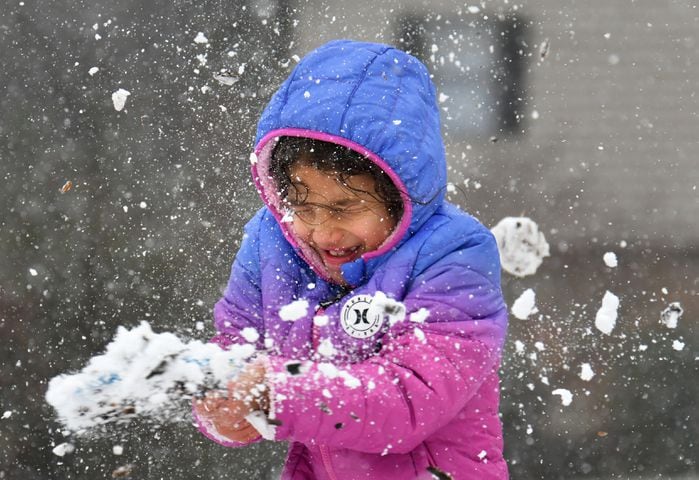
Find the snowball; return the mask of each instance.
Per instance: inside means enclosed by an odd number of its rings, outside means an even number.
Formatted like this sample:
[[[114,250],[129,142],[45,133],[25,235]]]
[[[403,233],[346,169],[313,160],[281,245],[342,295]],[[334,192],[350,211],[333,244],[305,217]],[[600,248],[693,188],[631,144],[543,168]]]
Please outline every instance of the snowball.
[[[281,319],[285,321],[295,321],[306,316],[309,306],[308,301],[304,299],[300,299],[282,307],[279,312]]]
[[[661,312],[661,322],[667,327],[673,329],[677,327],[679,320],[683,314],[683,309],[679,302],[673,302],[666,308]]]
[[[571,404],[572,402],[573,395],[572,394],[569,390],[565,389],[557,389],[552,391],[553,396],[554,395],[559,395],[561,398],[562,404],[563,406],[567,406]]]
[[[232,345],[229,350],[224,350],[214,343],[203,343],[196,340],[186,343],[170,332],[154,333],[147,322],[142,323],[131,330],[119,326],[115,338],[107,345],[105,353],[92,357],[81,371],[68,375],[60,375],[50,380],[46,396],[47,402],[56,410],[59,421],[71,431],[84,432],[109,422],[125,423],[137,415],[145,416],[162,422],[188,420],[190,407],[189,402],[193,396],[207,390],[224,388],[230,379],[242,370],[244,363],[255,351],[254,345]]]
[[[603,256],[603,260],[606,266],[612,268],[613,268],[617,267],[618,263],[616,254],[613,252],[606,252]]]
[[[499,250],[502,267],[505,271],[515,276],[522,277],[536,273],[544,258],[549,256],[549,246],[542,232],[540,232],[536,223],[527,217],[505,217],[491,230],[496,239]]]
[[[120,111],[124,108],[127,98],[130,94],[130,92],[120,87],[116,92],[112,93],[112,100],[115,111]]]
[[[594,376],[595,375],[589,363],[585,363],[581,364],[581,370],[579,375],[582,380],[586,381],[590,381]]]
[[[529,315],[536,312],[537,310],[535,306],[535,292],[531,289],[526,289],[515,301],[512,307],[512,312],[518,319],[525,320],[529,317]]]
[[[55,447],[52,451],[56,456],[62,457],[67,454],[74,452],[75,448],[71,443],[62,443]]]
[[[611,292],[607,291],[604,296],[602,301],[602,305],[597,312],[595,320],[595,327],[603,333],[609,335],[615,326],[617,318],[617,312],[619,305],[619,298]]]

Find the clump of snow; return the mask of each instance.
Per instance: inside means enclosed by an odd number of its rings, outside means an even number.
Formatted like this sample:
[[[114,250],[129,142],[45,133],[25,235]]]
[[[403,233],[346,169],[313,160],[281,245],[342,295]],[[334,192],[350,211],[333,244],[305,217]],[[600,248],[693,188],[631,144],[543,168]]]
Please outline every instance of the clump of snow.
[[[89,75],[92,76],[96,74],[99,70],[99,68],[97,67],[91,67],[88,72]]]
[[[62,457],[73,452],[74,452],[75,448],[73,444],[66,442],[58,445],[54,448],[53,448],[52,452],[57,456]]]
[[[610,268],[614,268],[618,266],[618,262],[616,254],[613,252],[606,252],[603,256],[603,260],[606,266]]]
[[[5,411],[2,416],[2,419],[6,419],[11,417],[12,413],[12,411]]]
[[[595,375],[589,363],[585,363],[581,364],[581,370],[579,375],[582,380],[586,381],[590,381],[594,376]]]
[[[677,351],[680,351],[684,349],[685,343],[681,341],[677,340],[674,340],[672,346],[673,349]]]
[[[125,106],[127,98],[130,94],[130,92],[122,88],[120,88],[112,94],[112,100],[115,111],[121,111]]]
[[[612,331],[615,326],[617,318],[617,312],[619,305],[619,300],[617,296],[607,290],[602,301],[602,305],[596,314],[595,323],[596,328],[607,335],[611,334]]]
[[[235,76],[230,72],[225,70],[213,75],[213,78],[221,84],[227,86],[231,86],[238,82],[239,78]]]
[[[255,328],[251,327],[246,327],[241,330],[241,335],[246,341],[250,343],[254,343],[258,340],[260,336],[258,332]]]
[[[185,420],[189,421],[190,407],[183,401],[208,390],[223,388],[241,370],[244,363],[255,351],[254,345],[234,345],[228,350],[221,349],[218,345],[196,341],[184,342],[170,332],[154,333],[147,322],[142,322],[139,326],[129,330],[120,326],[113,341],[107,345],[105,353],[92,357],[80,372],[60,375],[51,379],[45,400],[56,410],[59,421],[75,433],[81,433],[110,422],[126,423],[137,415],[147,417],[160,422]]]
[[[112,450],[114,455],[115,455],[119,456],[123,454],[124,449],[122,445],[114,445]]]
[[[321,355],[325,357],[332,357],[336,355],[338,351],[334,347],[330,339],[323,339],[320,343],[316,351]]]
[[[524,320],[528,318],[532,313],[536,313],[537,310],[535,304],[535,292],[531,289],[526,289],[515,301],[511,309],[513,314],[519,319]]]
[[[194,42],[198,44],[206,44],[210,42],[203,32],[198,32],[195,38],[194,37]]]
[[[309,305],[308,301],[304,299],[293,301],[293,302],[284,306],[280,309],[279,314],[282,320],[287,321],[295,321],[301,318],[305,317],[308,311]]]
[[[572,394],[569,390],[561,388],[554,390],[552,392],[553,395],[558,395],[561,397],[561,401],[563,406],[569,406],[572,402],[573,395]]]
[[[355,377],[345,370],[341,370],[336,366],[330,363],[318,363],[318,371],[322,374],[328,378],[333,379],[338,377],[343,379],[344,385],[350,388],[356,388],[361,386],[361,382]]]
[[[520,277],[534,274],[541,264],[544,257],[550,256],[549,247],[542,232],[540,232],[537,223],[526,217],[505,217],[491,230],[496,239],[499,250],[502,267],[508,273]]]
[[[313,322],[315,326],[319,327],[323,327],[327,325],[329,322],[329,317],[325,315],[318,315],[313,318]]]
[[[412,322],[417,323],[424,323],[427,319],[429,316],[429,310],[423,307],[424,308],[421,308],[417,311],[410,314],[409,320]]]
[[[371,302],[369,316],[372,317],[376,316],[387,317],[389,321],[389,325],[392,326],[399,322],[404,321],[406,316],[406,308],[404,304],[386,296],[384,292],[378,291],[373,295]]]
[[[666,308],[661,312],[661,322],[667,327],[673,329],[677,327],[679,320],[683,314],[684,311],[679,302],[673,302]]]

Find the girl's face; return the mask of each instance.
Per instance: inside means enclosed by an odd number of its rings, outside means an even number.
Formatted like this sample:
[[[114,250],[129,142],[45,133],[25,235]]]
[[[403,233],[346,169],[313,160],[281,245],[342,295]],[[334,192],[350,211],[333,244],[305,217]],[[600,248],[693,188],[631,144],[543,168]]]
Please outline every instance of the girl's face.
[[[295,236],[310,246],[319,256],[332,280],[339,284],[346,284],[340,269],[342,264],[355,260],[363,254],[377,249],[389,236],[397,224],[376,192],[375,180],[368,174],[355,175],[342,180],[336,172],[325,172],[312,167],[296,163],[290,171],[292,181],[286,201],[292,215],[291,227]]]

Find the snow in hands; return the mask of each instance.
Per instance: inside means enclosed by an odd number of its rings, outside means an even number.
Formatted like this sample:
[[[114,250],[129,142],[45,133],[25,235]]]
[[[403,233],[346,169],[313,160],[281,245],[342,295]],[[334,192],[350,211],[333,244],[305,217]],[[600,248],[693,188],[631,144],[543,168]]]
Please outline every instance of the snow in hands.
[[[240,371],[244,363],[256,350],[253,344],[234,345],[228,350],[221,349],[218,345],[196,341],[184,342],[172,333],[154,333],[147,322],[142,322],[139,326],[129,330],[120,326],[113,341],[107,345],[105,353],[92,358],[80,372],[60,375],[50,380],[46,398],[47,402],[55,408],[59,421],[68,429],[76,433],[87,433],[99,426],[109,423],[127,423],[136,416],[143,416],[160,423],[182,420],[189,421],[190,406],[188,400],[210,389],[225,389],[227,382]]]

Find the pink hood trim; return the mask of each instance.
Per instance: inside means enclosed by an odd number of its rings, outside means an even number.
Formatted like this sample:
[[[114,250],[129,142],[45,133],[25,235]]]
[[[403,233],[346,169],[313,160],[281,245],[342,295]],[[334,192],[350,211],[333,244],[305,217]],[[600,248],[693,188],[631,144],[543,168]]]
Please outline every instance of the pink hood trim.
[[[315,272],[329,282],[329,278],[321,260],[310,246],[298,240],[293,234],[285,221],[276,187],[268,172],[273,149],[280,137],[284,136],[309,138],[336,144],[346,147],[369,159],[386,173],[399,190],[403,203],[403,214],[396,228],[381,246],[376,250],[363,254],[361,258],[366,261],[384,254],[399,244],[407,231],[412,219],[412,205],[404,183],[398,175],[381,157],[357,143],[340,136],[306,129],[292,128],[284,128],[271,131],[262,138],[255,149],[251,167],[253,180],[262,199],[277,220],[286,239],[296,248],[307,263],[312,267]]]

